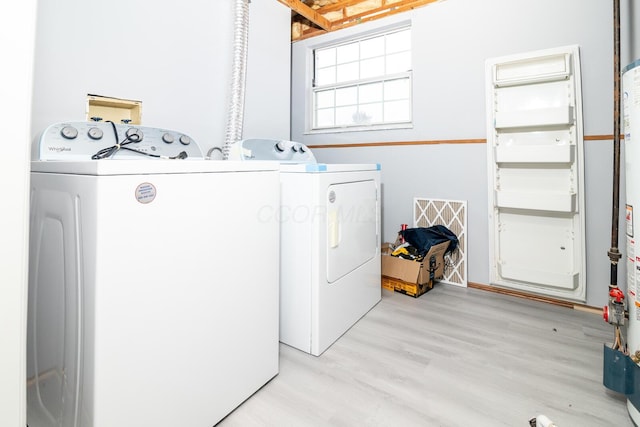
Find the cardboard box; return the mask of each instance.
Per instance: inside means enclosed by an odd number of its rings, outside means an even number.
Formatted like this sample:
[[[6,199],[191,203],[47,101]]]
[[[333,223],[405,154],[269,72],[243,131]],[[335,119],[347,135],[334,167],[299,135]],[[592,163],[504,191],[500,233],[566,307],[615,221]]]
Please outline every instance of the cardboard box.
[[[392,252],[392,247],[391,243],[382,243],[381,248],[381,254],[386,255],[390,255]]]
[[[406,294],[415,297],[422,295],[433,287],[435,279],[442,278],[444,273],[444,254],[449,245],[448,241],[431,247],[427,254],[421,262],[414,261],[392,256],[384,253],[384,244],[381,259],[382,281],[382,288]]]

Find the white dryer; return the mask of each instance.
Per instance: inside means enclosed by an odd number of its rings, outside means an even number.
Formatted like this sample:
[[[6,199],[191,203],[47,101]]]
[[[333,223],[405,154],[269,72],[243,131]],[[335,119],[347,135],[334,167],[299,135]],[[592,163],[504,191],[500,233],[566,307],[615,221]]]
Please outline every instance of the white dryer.
[[[279,222],[274,218],[258,217],[262,209],[279,209],[279,173],[272,163],[204,161],[200,148],[186,135],[169,130],[97,123],[62,123],[47,128],[40,141],[40,160],[32,162],[29,311],[28,320],[28,423],[30,427],[196,426],[211,427],[278,373],[278,348]],[[139,152],[185,160],[152,160]],[[96,152],[109,159],[89,160]]]
[[[271,160],[279,163],[281,172],[281,199],[279,211],[273,214],[281,221],[280,342],[316,356],[320,355],[381,300],[380,268],[380,166],[376,164],[318,164],[310,149],[303,144],[287,141],[248,139],[239,142],[230,149],[230,157],[243,160]],[[264,210],[265,218],[271,218]]]

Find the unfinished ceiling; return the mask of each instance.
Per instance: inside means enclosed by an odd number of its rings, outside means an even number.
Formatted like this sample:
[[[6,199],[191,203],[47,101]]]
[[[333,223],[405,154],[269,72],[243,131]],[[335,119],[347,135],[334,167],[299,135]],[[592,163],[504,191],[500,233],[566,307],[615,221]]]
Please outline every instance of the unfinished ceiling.
[[[441,0],[277,0],[291,8],[292,12],[292,41],[299,40],[381,18],[429,4]]]

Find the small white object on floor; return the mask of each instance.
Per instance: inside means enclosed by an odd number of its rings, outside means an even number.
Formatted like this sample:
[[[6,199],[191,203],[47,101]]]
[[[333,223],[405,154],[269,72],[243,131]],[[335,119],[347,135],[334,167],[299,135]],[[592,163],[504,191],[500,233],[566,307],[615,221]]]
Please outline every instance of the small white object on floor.
[[[541,415],[537,416],[535,420],[536,420],[535,427],[559,427],[554,423],[549,419],[549,418],[544,415]]]

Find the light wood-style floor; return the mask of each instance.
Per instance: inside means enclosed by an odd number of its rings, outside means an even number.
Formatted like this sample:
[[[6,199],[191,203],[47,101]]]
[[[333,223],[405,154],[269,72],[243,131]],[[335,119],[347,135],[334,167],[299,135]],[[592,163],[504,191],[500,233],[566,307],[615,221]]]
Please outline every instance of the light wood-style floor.
[[[595,314],[484,291],[438,284],[432,291],[416,299],[384,290],[381,302],[375,307],[320,357],[314,357],[282,344],[280,348],[280,374],[219,423],[220,427],[285,426],[423,426],[464,427],[529,426],[528,420],[543,413],[560,427],[625,427],[634,426],[627,413],[625,399],[602,386],[603,343],[612,341],[613,329]]]

